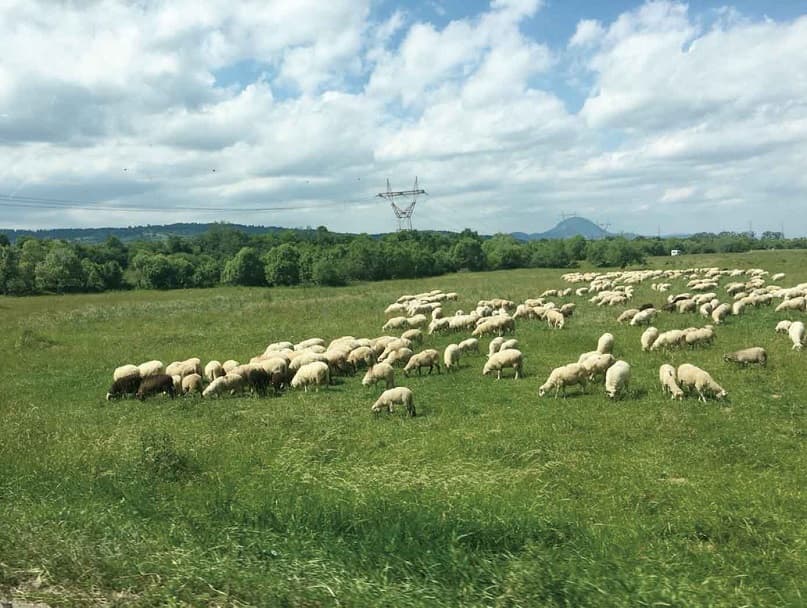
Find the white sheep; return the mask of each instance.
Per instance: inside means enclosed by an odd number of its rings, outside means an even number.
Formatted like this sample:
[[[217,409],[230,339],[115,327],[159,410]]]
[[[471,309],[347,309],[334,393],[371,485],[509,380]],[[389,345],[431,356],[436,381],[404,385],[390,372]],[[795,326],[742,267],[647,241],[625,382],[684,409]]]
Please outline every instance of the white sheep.
[[[383,362],[393,366],[397,364],[402,364],[406,365],[413,355],[413,350],[403,347],[389,353]]]
[[[783,320],[778,322],[775,329],[776,333],[780,333],[787,334],[792,323],[792,321],[788,320]]]
[[[299,368],[292,379],[291,383],[291,387],[296,389],[302,386],[306,393],[309,385],[313,385],[318,392],[319,386],[328,386],[330,382],[330,373],[328,365],[321,361],[315,361],[306,364]]]
[[[725,362],[732,362],[739,363],[744,366],[753,363],[759,364],[763,366],[767,365],[767,354],[764,348],[760,347],[752,347],[725,354],[723,358]]]
[[[479,353],[479,343],[478,339],[474,338],[469,338],[462,341],[458,344],[460,351],[464,354],[472,351],[478,353]]]
[[[201,394],[203,387],[202,376],[194,373],[186,376],[182,378],[181,383],[182,392],[186,394],[196,392]]]
[[[193,374],[202,375],[201,360],[198,358],[193,358],[182,361],[174,361],[166,367],[165,372],[168,375],[178,375],[182,377]]]
[[[226,360],[222,365],[222,369],[224,370],[225,374],[230,372],[231,370],[240,365],[238,361],[232,360]]]
[[[659,331],[656,327],[650,326],[642,333],[640,340],[643,351],[648,351],[651,347],[659,335]]]
[[[558,329],[563,329],[565,322],[565,316],[558,310],[551,309],[546,311],[545,316],[547,323],[548,327]]]
[[[793,344],[792,349],[797,350],[801,350],[805,339],[805,327],[804,323],[800,321],[792,322],[788,330],[788,334]]]
[[[629,384],[631,372],[630,365],[626,362],[622,360],[618,360],[607,370],[605,378],[605,391],[609,398],[615,398],[617,394],[623,392]]]
[[[671,395],[671,399],[683,399],[683,392],[677,383],[676,370],[671,364],[662,364],[659,369],[659,378],[663,394],[664,393],[669,392]]]
[[[457,344],[450,344],[444,349],[443,360],[447,372],[449,372],[458,367],[459,367],[459,363],[461,352]]]
[[[377,363],[368,369],[362,381],[363,386],[368,387],[375,384],[381,380],[385,381],[387,390],[395,386],[394,379],[394,371],[391,365],[384,363]]]
[[[377,413],[385,409],[392,414],[394,405],[403,405],[410,416],[414,417],[416,414],[412,390],[406,387],[398,387],[385,390],[372,406],[370,411]]]
[[[729,315],[731,311],[731,308],[728,304],[724,303],[716,307],[711,313],[711,317],[715,324],[721,324],[724,318]]]
[[[429,367],[429,373],[430,375],[435,367],[439,373],[441,373],[439,361],[440,357],[438,351],[433,349],[427,349],[411,356],[404,368],[404,374],[408,376],[410,371],[417,370],[419,376],[421,373],[421,368],[425,367]]]
[[[512,349],[496,352],[488,358],[483,368],[482,375],[488,375],[493,371],[497,371],[497,380],[501,378],[501,373],[503,368],[512,367],[515,373],[514,377],[517,379],[523,374],[523,354],[518,350]]]
[[[675,329],[661,333],[650,348],[651,351],[655,351],[664,348],[669,348],[673,346],[679,346],[685,339],[686,335],[683,330]]]
[[[216,360],[212,360],[205,365],[204,372],[204,376],[210,383],[216,378],[221,376],[226,375],[221,363]]]
[[[712,393],[717,399],[721,399],[727,396],[727,392],[705,371],[691,364],[685,363],[678,367],[677,372],[677,378],[682,388],[690,389],[694,388],[697,392],[701,401],[706,402],[706,398],[705,393]]]
[[[555,398],[557,398],[561,389],[565,397],[567,386],[579,385],[583,391],[586,387],[588,375],[585,369],[581,364],[575,363],[571,363],[553,369],[545,383],[539,387],[539,396],[544,396],[550,389],[555,389]]]
[[[417,343],[419,344],[423,342],[423,333],[421,329],[410,329],[403,332],[401,338],[410,342],[410,346],[413,343]]]
[[[657,311],[653,308],[646,308],[648,309],[641,310],[635,315],[633,317],[630,322],[630,326],[636,326],[644,324],[649,324],[655,315]]]
[[[234,394],[237,392],[242,392],[245,386],[245,382],[242,376],[235,374],[229,374],[215,379],[206,387],[202,393],[203,398],[214,396],[220,396],[226,393]]]
[[[390,319],[382,326],[382,331],[393,330],[404,330],[410,328],[409,321],[406,317],[402,316],[398,316]]]
[[[326,343],[324,339],[318,338],[310,338],[305,340],[304,340],[294,346],[293,349],[298,351],[302,350],[306,350],[314,346],[320,346],[324,348]]]
[[[580,363],[587,372],[589,381],[593,381],[597,375],[605,373],[616,361],[613,355],[609,354],[599,354],[587,358],[582,362]]]
[[[163,363],[157,360],[151,360],[138,365],[139,374],[141,378],[163,374],[165,369]]]
[[[127,364],[116,368],[113,373],[113,380],[116,381],[125,378],[140,378],[140,371],[137,365]]]
[[[614,340],[614,336],[610,333],[605,333],[600,336],[597,345],[597,351],[602,354],[608,354],[613,352]]]
[[[640,311],[634,308],[635,309],[628,309],[622,312],[617,318],[617,322],[621,323],[630,322]]]
[[[347,358],[347,362],[350,367],[351,365],[355,373],[361,366],[368,368],[376,363],[376,356],[374,351],[370,347],[364,346],[360,346],[350,352]]]
[[[501,346],[506,340],[502,337],[496,337],[491,340],[489,344],[488,353],[488,358],[494,354],[500,350]]]
[[[519,345],[518,340],[513,338],[505,341],[500,345],[499,351],[510,349],[517,349]]]

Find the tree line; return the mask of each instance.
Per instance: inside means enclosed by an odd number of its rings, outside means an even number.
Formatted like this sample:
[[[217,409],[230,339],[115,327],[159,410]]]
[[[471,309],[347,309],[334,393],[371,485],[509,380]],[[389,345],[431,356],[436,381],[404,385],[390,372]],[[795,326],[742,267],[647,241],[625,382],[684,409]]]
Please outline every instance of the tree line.
[[[598,267],[622,267],[642,263],[648,255],[668,255],[672,248],[687,253],[740,252],[763,248],[807,248],[807,239],[784,239],[780,233],[766,232],[759,236],[747,233],[702,233],[683,238],[609,238],[589,241],[579,236],[566,239],[520,241],[505,233],[486,238],[468,229],[460,233],[409,231],[376,236],[333,233],[325,228],[277,231],[251,235],[221,223],[201,235],[125,243],[114,236],[99,244],[84,244],[59,240],[22,237],[13,243],[0,233],[0,293],[6,295],[87,292],[128,289],[170,289],[208,287],[220,285],[266,286],[307,284],[337,286],[350,282],[434,276],[450,272],[493,270],[532,267],[570,268],[585,260]]]

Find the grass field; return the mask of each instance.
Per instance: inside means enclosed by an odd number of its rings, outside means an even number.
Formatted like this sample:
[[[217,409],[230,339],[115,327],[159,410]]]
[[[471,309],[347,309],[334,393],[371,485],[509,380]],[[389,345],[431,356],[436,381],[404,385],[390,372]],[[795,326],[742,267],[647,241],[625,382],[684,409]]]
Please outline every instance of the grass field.
[[[41,599],[55,605],[468,606],[801,606],[807,602],[807,525],[805,423],[807,352],[792,352],[788,337],[774,334],[775,321],[788,317],[765,307],[719,326],[716,345],[695,351],[641,353],[638,328],[617,325],[618,309],[597,308],[574,296],[579,308],[563,331],[549,331],[542,322],[519,322],[516,334],[525,355],[526,379],[481,377],[484,356],[467,356],[457,374],[398,379],[414,391],[419,416],[373,415],[368,411],[379,390],[363,389],[357,376],[319,393],[290,392],[275,398],[185,399],[107,402],[104,398],[114,366],[156,358],[166,362],[191,357],[247,360],[275,340],[380,335],[384,307],[401,294],[439,288],[460,292],[458,307],[469,310],[479,298],[504,297],[518,301],[562,284],[560,270],[521,270],[358,285],[343,288],[225,289],[0,299],[0,595]],[[620,401],[608,401],[601,387],[563,399],[539,398],[536,391],[551,369],[593,348],[604,330],[616,335],[615,353],[634,367],[630,394]],[[656,370],[664,362],[690,361],[707,369],[729,392],[728,402],[671,401],[660,393]],[[759,267],[789,273],[782,286],[807,281],[807,252],[777,252],[653,259],[648,265]],[[739,369],[722,362],[722,353],[755,344],[767,348],[768,369]],[[662,315],[655,324],[661,330],[705,323],[698,315]],[[663,297],[642,285],[634,302],[661,301]],[[428,339],[425,346],[440,348],[465,336]]]

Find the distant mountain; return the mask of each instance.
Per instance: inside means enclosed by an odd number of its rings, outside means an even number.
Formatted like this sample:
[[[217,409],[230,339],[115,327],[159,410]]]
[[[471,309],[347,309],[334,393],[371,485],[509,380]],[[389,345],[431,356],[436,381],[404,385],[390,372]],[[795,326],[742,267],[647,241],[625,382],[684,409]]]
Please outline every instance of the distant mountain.
[[[128,242],[140,240],[148,241],[163,240],[171,236],[186,237],[197,236],[216,226],[231,228],[250,235],[286,230],[280,227],[253,226],[237,224],[203,223],[177,223],[167,225],[155,225],[120,227],[82,228],[73,228],[30,230],[0,229],[0,234],[5,234],[11,242],[15,242],[19,237],[28,236],[40,239],[57,239],[90,244],[103,242],[110,236],[114,236],[124,242]]]
[[[590,220],[580,217],[572,217],[563,220],[554,227],[546,232],[529,234],[521,232],[512,233],[512,236],[520,240],[559,239],[564,239],[579,235],[587,239],[592,240],[599,239],[615,235],[606,231]]]

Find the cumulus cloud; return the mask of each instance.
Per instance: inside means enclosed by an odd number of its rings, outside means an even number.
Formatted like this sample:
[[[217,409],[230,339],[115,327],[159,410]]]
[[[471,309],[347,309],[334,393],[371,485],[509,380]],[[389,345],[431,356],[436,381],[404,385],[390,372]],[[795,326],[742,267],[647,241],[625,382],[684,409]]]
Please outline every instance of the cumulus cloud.
[[[556,222],[561,211],[576,211],[620,230],[639,232],[743,229],[751,219],[758,226],[781,221],[777,209],[791,217],[807,196],[807,79],[807,16],[778,21],[755,18],[731,8],[702,12],[680,2],[648,1],[606,23],[581,13],[569,26],[575,32],[556,48],[533,34],[530,25],[553,8],[537,0],[493,0],[483,10],[460,15],[446,11],[439,24],[399,9],[385,13],[369,0],[284,0],[210,1],[67,3],[6,1],[0,27],[3,60],[0,64],[0,193],[83,201],[84,205],[10,207],[1,200],[4,228],[219,220],[294,226],[326,224],[332,229],[378,231],[392,228],[389,208],[373,196],[390,176],[394,187],[407,188],[416,174],[429,192],[414,217],[417,228],[543,231]],[[676,208],[697,209],[698,225]],[[568,90],[581,91],[582,100],[571,99]]]

